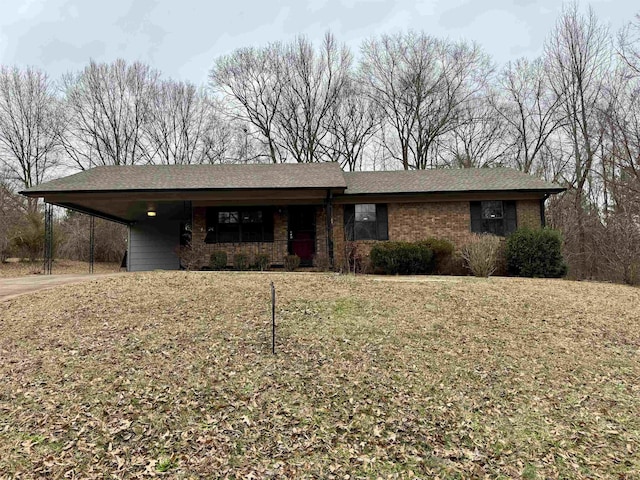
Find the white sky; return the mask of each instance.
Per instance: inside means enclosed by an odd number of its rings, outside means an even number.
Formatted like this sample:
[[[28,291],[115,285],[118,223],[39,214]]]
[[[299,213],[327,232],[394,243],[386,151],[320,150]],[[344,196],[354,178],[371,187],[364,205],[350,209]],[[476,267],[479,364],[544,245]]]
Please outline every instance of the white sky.
[[[236,48],[290,39],[302,32],[317,43],[329,28],[340,41],[350,46],[356,54],[362,40],[372,35],[410,29],[423,30],[429,35],[477,41],[498,65],[522,56],[533,58],[541,53],[545,38],[552,28],[562,8],[560,0],[321,0],[298,1],[294,0],[258,1],[239,0],[0,0],[0,63],[6,65],[32,65],[44,69],[54,78],[66,72],[82,69],[91,58],[105,63],[121,57],[129,61],[140,60],[163,72],[165,76],[203,84],[215,58]],[[592,0],[589,4],[582,2],[583,11],[590,4],[602,22],[615,32],[640,12],[640,3],[636,0]]]

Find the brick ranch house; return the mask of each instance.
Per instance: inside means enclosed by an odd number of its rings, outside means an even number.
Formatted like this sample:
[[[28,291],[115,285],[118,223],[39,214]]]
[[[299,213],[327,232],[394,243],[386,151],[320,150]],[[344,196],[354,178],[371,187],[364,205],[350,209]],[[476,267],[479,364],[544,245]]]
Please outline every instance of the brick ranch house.
[[[286,254],[297,254],[305,265],[330,261],[336,268],[344,264],[346,248],[353,242],[364,251],[377,241],[392,240],[414,241],[430,237],[445,238],[460,246],[469,240],[472,233],[490,232],[504,237],[520,226],[539,227],[544,225],[544,200],[564,188],[508,168],[474,169],[446,169],[415,171],[345,172],[335,163],[312,164],[185,165],[103,166],[41,184],[21,192],[26,196],[43,198],[45,202],[121,223],[129,226],[128,270],[179,269],[178,246],[189,242],[203,247],[202,266],[207,265],[210,254],[217,250],[226,250],[230,264],[235,253],[268,254],[273,265],[281,265]]]

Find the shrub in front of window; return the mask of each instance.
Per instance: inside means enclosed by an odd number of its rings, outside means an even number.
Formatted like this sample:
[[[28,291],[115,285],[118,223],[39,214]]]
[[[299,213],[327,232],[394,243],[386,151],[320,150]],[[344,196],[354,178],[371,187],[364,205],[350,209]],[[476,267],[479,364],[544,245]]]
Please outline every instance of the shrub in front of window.
[[[209,267],[213,270],[221,270],[226,268],[227,262],[227,253],[224,251],[214,251],[210,256]]]
[[[561,252],[562,240],[560,232],[549,228],[539,229],[522,228],[515,231],[507,240],[506,253],[508,270],[511,275],[526,277],[559,278],[567,274],[567,268]]]
[[[430,272],[432,268],[432,264],[433,254],[432,250],[425,245],[420,243],[402,242],[397,241],[395,242],[383,242],[375,244],[371,249],[370,256],[370,260],[374,269],[386,274],[401,274],[405,275],[416,274],[425,274]]]
[[[284,258],[284,269],[289,272],[294,271],[300,266],[300,257],[296,255],[286,255]]]
[[[254,266],[257,270],[264,271],[268,269],[271,263],[269,255],[264,253],[260,253],[255,255],[254,260]]]
[[[474,276],[481,277],[488,277],[496,271],[498,264],[501,247],[500,237],[490,234],[474,234],[471,242],[462,247],[461,253],[467,267]]]
[[[241,271],[248,270],[249,266],[249,257],[247,254],[243,253],[236,253],[233,258],[233,264],[235,269]]]
[[[447,240],[435,238],[432,237],[418,242],[416,242],[427,247],[433,252],[432,264],[429,273],[436,272],[434,273],[442,274],[446,273],[447,268],[454,253],[455,249],[454,245]]]

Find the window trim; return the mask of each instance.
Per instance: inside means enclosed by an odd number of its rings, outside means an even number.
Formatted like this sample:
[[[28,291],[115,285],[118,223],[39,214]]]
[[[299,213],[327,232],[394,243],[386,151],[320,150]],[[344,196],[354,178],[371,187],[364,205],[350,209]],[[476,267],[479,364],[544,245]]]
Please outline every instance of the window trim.
[[[257,207],[206,207],[206,231],[204,243],[211,244],[256,243],[274,243],[273,211],[271,208]],[[259,238],[251,239],[244,238],[250,234],[248,226],[244,233],[243,231],[243,225],[251,226],[255,229],[260,226]],[[226,231],[223,234],[237,235],[237,240],[220,240],[220,226],[226,227]],[[243,217],[254,212],[260,212],[260,222],[252,221],[243,222]],[[229,214],[228,217],[232,219],[234,212],[238,221],[220,222],[221,214]],[[257,235],[256,231],[252,229],[251,235]],[[234,225],[238,229],[233,229]]]
[[[385,203],[359,203],[355,204],[345,204],[343,213],[344,217],[344,231],[345,241],[383,241],[388,240],[388,205]],[[356,221],[356,208],[361,205],[374,205],[375,220],[367,221],[360,220]],[[368,224],[368,230],[374,232],[374,237],[360,238],[356,238],[357,226],[359,224]]]
[[[470,228],[471,232],[481,234],[485,233],[492,234],[502,237],[510,235],[517,227],[517,200],[489,200],[470,201],[470,217],[471,223]],[[502,217],[493,217],[485,215],[485,202],[501,202]],[[494,225],[490,228],[488,225]]]

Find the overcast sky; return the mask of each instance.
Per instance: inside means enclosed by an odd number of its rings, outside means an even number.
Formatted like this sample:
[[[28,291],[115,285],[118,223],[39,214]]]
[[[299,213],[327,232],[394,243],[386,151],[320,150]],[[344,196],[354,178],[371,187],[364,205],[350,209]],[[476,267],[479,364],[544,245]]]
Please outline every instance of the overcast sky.
[[[81,69],[91,59],[108,62],[118,58],[142,61],[162,71],[165,76],[201,84],[206,82],[207,73],[216,57],[240,47],[290,39],[301,32],[317,42],[328,29],[356,52],[362,40],[372,35],[410,29],[421,30],[434,36],[477,41],[498,65],[522,56],[533,58],[541,53],[544,40],[556,21],[562,7],[560,0],[358,0],[287,0],[270,1],[227,0],[223,1],[161,0],[0,0],[0,63],[7,65],[35,65],[56,78],[64,72]],[[640,12],[640,3],[635,0],[592,0],[590,4],[602,22],[616,31]],[[582,2],[583,10],[589,4]]]

